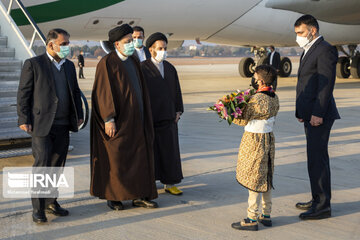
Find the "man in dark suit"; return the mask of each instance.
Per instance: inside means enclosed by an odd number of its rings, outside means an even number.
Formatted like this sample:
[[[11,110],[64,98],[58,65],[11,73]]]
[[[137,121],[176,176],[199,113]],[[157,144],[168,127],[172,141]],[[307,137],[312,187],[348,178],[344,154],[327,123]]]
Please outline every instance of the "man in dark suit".
[[[83,75],[84,59],[84,53],[85,52],[81,51],[78,57],[78,61],[79,73],[79,79],[85,79],[84,75]]]
[[[319,26],[317,21],[312,15],[304,15],[297,20],[294,25],[297,36],[296,41],[305,51],[302,55],[298,72],[298,82],[296,90],[296,116],[299,122],[304,123],[305,132],[307,143],[307,162],[312,194],[312,200],[309,202],[302,202],[295,204],[298,209],[308,210],[299,216],[302,220],[311,219],[318,219],[330,217],[331,213],[330,203],[331,195],[330,169],[328,151],[328,143],[331,129],[335,120],[340,118],[333,95],[336,75],[336,66],[338,55],[336,48],[332,46],[319,35]]]
[[[65,57],[70,53],[69,42],[69,35],[65,30],[59,29],[54,29],[49,31],[46,42],[46,53],[42,55],[28,59],[24,63],[22,70],[17,99],[18,124],[21,129],[29,133],[32,137],[32,147],[33,155],[35,159],[33,167],[64,167],[69,144],[69,131],[78,132],[78,127],[83,121],[83,116],[81,99],[74,64]],[[47,221],[44,211],[60,216],[67,216],[69,212],[57,203],[56,198],[40,198],[32,197],[33,213],[33,221],[37,223],[42,223]]]
[[[151,55],[147,47],[144,46],[144,39],[145,37],[143,28],[139,26],[135,26],[134,28],[133,26],[133,33],[132,35],[135,49],[134,54],[140,61],[141,62],[151,58]]]
[[[275,51],[275,47],[274,46],[270,46],[269,49],[270,51],[268,55],[269,63],[269,65],[273,66],[277,71],[278,72],[279,72],[280,66],[280,56],[279,52]]]
[[[275,47],[274,46],[270,46],[269,49],[270,51],[268,55],[268,60],[269,65],[273,66],[276,70],[278,74],[280,70],[280,56],[279,52],[275,51]],[[273,82],[273,89],[276,90],[277,86],[277,80]]]

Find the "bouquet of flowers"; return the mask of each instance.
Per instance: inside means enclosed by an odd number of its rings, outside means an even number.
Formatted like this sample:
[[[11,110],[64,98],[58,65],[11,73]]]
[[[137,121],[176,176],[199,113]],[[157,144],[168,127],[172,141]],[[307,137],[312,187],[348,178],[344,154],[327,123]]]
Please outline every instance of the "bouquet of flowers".
[[[229,94],[230,95],[225,95],[220,99],[212,106],[211,106],[207,109],[210,111],[214,111],[217,113],[221,120],[219,121],[226,120],[230,126],[234,119],[240,119],[242,112],[249,101],[252,95],[256,93],[256,89],[248,89],[244,91],[236,90],[238,91],[234,92]]]

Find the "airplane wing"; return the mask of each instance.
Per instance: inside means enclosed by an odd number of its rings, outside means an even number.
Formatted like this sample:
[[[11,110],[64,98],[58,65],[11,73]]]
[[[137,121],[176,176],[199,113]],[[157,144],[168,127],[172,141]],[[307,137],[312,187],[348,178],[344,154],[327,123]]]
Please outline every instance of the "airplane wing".
[[[266,3],[266,7],[270,8],[277,9],[287,10],[304,14],[310,14],[322,21],[339,24],[356,25],[360,25],[360,1],[356,0],[340,0],[342,1],[334,0],[270,0]]]

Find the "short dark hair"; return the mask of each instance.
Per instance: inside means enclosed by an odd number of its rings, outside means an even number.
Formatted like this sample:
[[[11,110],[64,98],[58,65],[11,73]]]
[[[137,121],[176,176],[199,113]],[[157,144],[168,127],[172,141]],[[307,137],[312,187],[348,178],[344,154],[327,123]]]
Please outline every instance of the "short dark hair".
[[[70,34],[66,31],[62,29],[58,28],[54,28],[56,29],[52,29],[48,32],[46,41],[46,45],[48,45],[48,43],[52,40],[53,40],[57,39],[59,34],[60,34],[70,37]]]
[[[271,84],[277,80],[277,72],[275,68],[269,65],[260,65],[255,68],[255,73],[257,73],[261,78],[267,86],[273,85]]]
[[[143,32],[141,33],[145,34],[144,29],[140,26],[135,26],[133,27],[133,31]]]
[[[308,15],[304,15],[297,19],[294,25],[294,27],[298,27],[302,24],[304,24],[308,26],[314,27],[318,30],[316,31],[319,32],[319,26],[318,22],[314,16],[306,14]]]
[[[275,50],[275,47],[272,45],[270,45],[269,48],[272,48],[270,49]]]

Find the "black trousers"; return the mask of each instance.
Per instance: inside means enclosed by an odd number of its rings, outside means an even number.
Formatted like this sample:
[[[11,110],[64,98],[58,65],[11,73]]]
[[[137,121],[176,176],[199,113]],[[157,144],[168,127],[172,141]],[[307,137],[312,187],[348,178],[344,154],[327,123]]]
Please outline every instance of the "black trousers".
[[[328,145],[330,133],[334,120],[327,120],[321,125],[317,127],[313,127],[308,121],[304,123],[306,137],[307,143],[307,159],[308,171],[310,180],[312,196],[314,203],[313,208],[320,210],[330,206],[331,192],[331,183],[330,168],[328,150]]]
[[[69,127],[60,125],[53,125],[48,135],[44,137],[32,137],[32,150],[35,161],[32,167],[63,167],[65,164],[69,143]],[[56,198],[32,198],[33,211],[41,211],[45,209],[48,205],[56,202]]]
[[[83,67],[79,67],[79,78],[84,78],[83,71]]]

